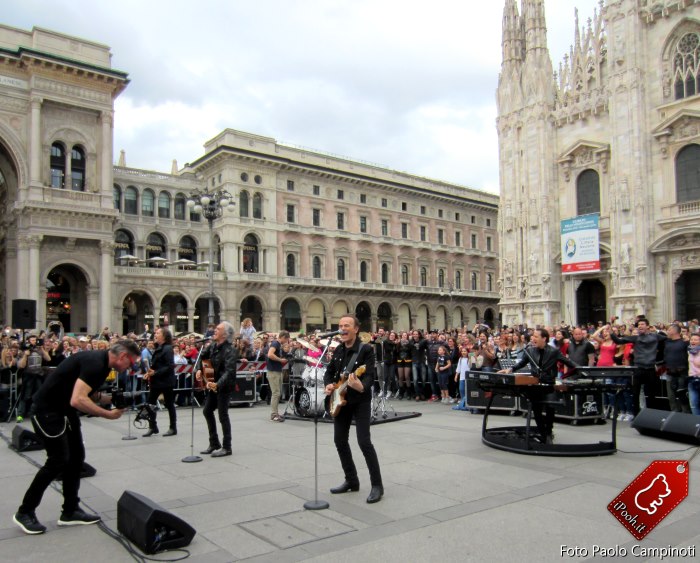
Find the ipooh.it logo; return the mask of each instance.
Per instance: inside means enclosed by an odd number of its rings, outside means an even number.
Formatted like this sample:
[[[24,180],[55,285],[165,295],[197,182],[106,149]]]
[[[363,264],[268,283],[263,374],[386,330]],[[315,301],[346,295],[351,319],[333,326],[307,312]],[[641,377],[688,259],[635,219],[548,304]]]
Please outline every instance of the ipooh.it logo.
[[[654,461],[627,486],[607,507],[613,515],[637,540],[641,540],[655,528],[675,507],[687,497],[689,482],[689,461],[683,460],[670,460],[668,461]]]

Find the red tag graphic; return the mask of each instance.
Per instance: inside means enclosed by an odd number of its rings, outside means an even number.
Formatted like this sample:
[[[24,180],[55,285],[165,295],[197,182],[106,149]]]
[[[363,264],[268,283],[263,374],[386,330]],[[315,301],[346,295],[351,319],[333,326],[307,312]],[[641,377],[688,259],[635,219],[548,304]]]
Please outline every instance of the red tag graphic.
[[[667,461],[654,461],[625,488],[607,507],[613,515],[637,540],[641,540],[655,528],[675,507],[687,497],[689,482],[689,463],[685,460],[669,460]]]

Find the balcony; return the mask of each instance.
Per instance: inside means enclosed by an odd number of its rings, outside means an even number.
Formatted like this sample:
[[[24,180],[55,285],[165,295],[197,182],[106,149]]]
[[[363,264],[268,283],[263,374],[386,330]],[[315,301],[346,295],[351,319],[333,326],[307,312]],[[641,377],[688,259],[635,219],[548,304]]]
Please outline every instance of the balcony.
[[[684,226],[696,226],[700,216],[700,200],[688,202],[678,203],[661,207],[661,218],[658,224],[665,229],[676,228]]]
[[[114,266],[114,274],[117,276],[135,276],[141,278],[161,278],[179,279],[202,280],[208,280],[208,272],[205,270],[180,269],[156,267],[136,266]],[[214,272],[214,281],[223,281],[227,279],[225,273],[221,272]]]

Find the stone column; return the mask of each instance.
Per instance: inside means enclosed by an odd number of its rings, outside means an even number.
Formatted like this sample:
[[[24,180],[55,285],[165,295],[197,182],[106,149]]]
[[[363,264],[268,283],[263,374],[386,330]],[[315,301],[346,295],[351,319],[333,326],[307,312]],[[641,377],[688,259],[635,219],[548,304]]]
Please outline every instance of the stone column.
[[[155,334],[155,329],[160,326],[160,306],[154,304],[153,312],[152,329],[152,333]]]
[[[188,307],[187,309],[188,321],[188,326],[187,331],[191,333],[195,331],[195,321],[194,317],[196,312],[196,308],[194,307]]]
[[[94,187],[94,191],[100,192],[111,197],[112,167],[112,157],[113,139],[112,135],[113,111],[103,111],[100,116],[102,129],[100,169],[99,179],[100,185]],[[96,177],[95,182],[99,181]]]
[[[64,188],[67,190],[72,190],[72,147],[66,146],[64,157],[64,167],[65,171],[64,178]]]
[[[98,321],[100,294],[99,288],[88,288],[87,293],[87,334],[93,334],[98,332]],[[74,330],[80,330],[72,326],[70,327]]]
[[[29,275],[30,254],[29,251],[29,237],[25,235],[19,235],[17,238],[17,266],[16,270],[17,276],[17,290],[16,294],[17,298],[30,298],[30,292],[27,282]]]
[[[232,242],[222,242],[223,249],[222,254],[222,271],[229,273],[236,273],[238,270],[237,266],[238,262],[236,252],[236,245]]]
[[[110,313],[112,304],[113,263],[114,249],[114,242],[104,240],[100,242],[100,285],[99,289],[100,295],[100,329],[108,325],[112,331],[115,328],[111,326],[111,317]]]
[[[39,289],[40,285],[39,281],[40,271],[40,248],[43,235],[33,235],[27,237],[29,265],[28,277],[24,279],[23,285],[28,288],[29,298],[38,301],[39,297]]]
[[[30,152],[29,156],[30,162],[30,185],[41,186],[41,122],[41,116],[42,98],[34,95],[31,99],[31,116],[30,137],[29,142]]]

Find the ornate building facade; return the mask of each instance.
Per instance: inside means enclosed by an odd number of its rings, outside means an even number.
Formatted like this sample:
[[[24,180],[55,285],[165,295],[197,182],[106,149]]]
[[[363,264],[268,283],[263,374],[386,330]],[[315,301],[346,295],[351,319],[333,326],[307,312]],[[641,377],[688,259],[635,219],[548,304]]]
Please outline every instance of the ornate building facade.
[[[497,196],[356,161],[278,143],[274,139],[228,129],[205,144],[205,154],[178,170],[176,163],[168,174],[127,167],[124,153],[113,165],[113,103],[129,82],[126,74],[111,68],[109,47],[36,27],[31,32],[0,26],[0,204],[4,210],[0,232],[0,283],[2,316],[9,324],[13,299],[29,299],[37,302],[37,329],[59,320],[71,332],[96,332],[105,325],[119,332],[142,329],[143,324],[167,324],[179,332],[202,330],[207,322],[209,234],[208,223],[186,205],[193,190],[226,188],[235,198],[235,209],[213,223],[215,317],[235,322],[250,316],[259,330],[306,330],[333,328],[344,313],[357,314],[365,331],[382,326],[398,329],[446,327],[496,319],[498,266]]]
[[[544,0],[506,0],[503,18],[503,58],[497,94],[501,196],[500,235],[500,308],[504,323],[552,324],[603,320],[615,315],[625,319],[643,313],[657,320],[700,317],[700,91],[700,4],[693,1],[621,0],[603,3],[581,28],[577,16],[574,44],[554,74],[547,44]],[[581,275],[561,275],[560,220],[591,213],[600,213],[600,273]]]

